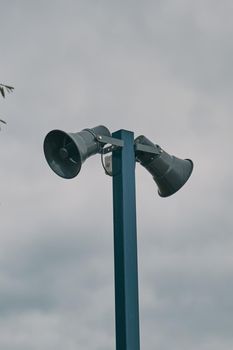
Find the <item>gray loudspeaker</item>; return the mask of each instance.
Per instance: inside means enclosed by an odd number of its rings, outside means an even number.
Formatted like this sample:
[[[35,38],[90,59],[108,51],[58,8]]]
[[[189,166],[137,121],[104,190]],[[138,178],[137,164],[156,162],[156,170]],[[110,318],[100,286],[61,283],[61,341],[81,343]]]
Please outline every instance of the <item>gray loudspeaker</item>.
[[[135,142],[149,146],[154,147],[158,154],[154,154],[145,152],[137,151],[136,154],[136,160],[151,173],[152,176],[158,187],[158,192],[161,197],[167,197],[173,194],[179,190],[186,182],[190,176],[192,172],[193,168],[193,162],[188,159],[183,160],[176,157],[170,155],[160,148],[160,146],[154,144],[144,136],[142,135],[135,139]]]
[[[79,172],[84,161],[89,157],[99,152],[104,144],[102,144],[96,139],[96,135],[109,136],[110,138],[111,134],[110,132],[106,127],[102,126],[98,126],[91,129],[85,129],[80,132],[74,133],[67,133],[63,131],[59,130],[54,130],[49,132],[45,138],[44,143],[44,151],[45,157],[49,165],[54,172],[58,175],[64,178],[69,179],[75,177]]]

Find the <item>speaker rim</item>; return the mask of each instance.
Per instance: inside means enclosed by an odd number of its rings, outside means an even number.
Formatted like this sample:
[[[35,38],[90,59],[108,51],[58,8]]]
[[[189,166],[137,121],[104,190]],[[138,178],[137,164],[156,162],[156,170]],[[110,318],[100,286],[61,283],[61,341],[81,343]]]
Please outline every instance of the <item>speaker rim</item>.
[[[189,174],[184,183],[173,192],[169,194],[165,195],[164,195],[159,192],[159,188],[158,190],[158,193],[161,198],[166,198],[171,196],[179,191],[187,182],[191,175],[193,171],[194,165],[193,161],[190,159],[183,159],[189,161],[191,166]]]
[[[71,134],[59,129],[53,129],[55,130],[51,130],[45,137],[43,145],[44,154],[47,162],[52,171],[57,175],[65,179],[71,179],[77,176],[81,169],[82,163],[81,153],[80,152],[76,144],[75,140],[72,136]],[[73,144],[75,147],[80,161],[78,162],[77,163],[77,167],[73,175],[71,176],[67,176],[63,174],[57,172],[52,165],[51,159],[47,158],[49,157],[48,150],[45,149],[48,147],[49,147],[49,141],[48,141],[51,136],[55,134],[56,133],[58,133],[64,136],[64,137],[68,137],[73,143]],[[51,144],[51,139],[50,142]]]

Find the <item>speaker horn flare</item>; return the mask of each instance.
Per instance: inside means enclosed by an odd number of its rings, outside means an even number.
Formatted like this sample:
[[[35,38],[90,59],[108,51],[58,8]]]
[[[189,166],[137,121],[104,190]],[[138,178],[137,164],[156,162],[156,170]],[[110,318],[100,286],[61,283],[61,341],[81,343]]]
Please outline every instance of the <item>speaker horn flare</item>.
[[[152,176],[158,187],[158,192],[161,197],[167,197],[173,194],[179,190],[186,183],[190,176],[192,172],[193,168],[193,162],[189,159],[183,160],[169,154],[160,148],[160,146],[154,144],[144,136],[142,135],[135,139],[135,143],[139,143],[145,145],[153,147],[158,151],[157,154],[150,153],[139,151],[136,152],[136,160],[151,173]]]
[[[96,137],[97,135],[108,136],[110,137],[111,135],[110,131],[104,126],[98,126],[91,129],[85,129],[80,132],[74,133],[67,133],[63,131],[59,130],[53,130],[49,132],[45,138],[44,143],[44,151],[45,157],[51,169],[58,175],[64,178],[69,179],[77,176],[80,171],[82,165],[85,160],[92,155],[98,153],[103,146],[103,143],[100,144]]]

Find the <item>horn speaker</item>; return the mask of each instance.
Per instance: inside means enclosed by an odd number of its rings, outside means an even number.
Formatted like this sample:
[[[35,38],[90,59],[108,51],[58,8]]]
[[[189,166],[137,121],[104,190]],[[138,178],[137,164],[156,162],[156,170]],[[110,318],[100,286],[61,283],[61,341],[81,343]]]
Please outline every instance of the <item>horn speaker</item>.
[[[135,139],[135,143],[139,143],[145,145],[150,146],[155,149],[157,154],[150,153],[139,151],[136,152],[136,159],[141,165],[147,169],[152,176],[158,187],[158,192],[161,197],[167,197],[173,194],[179,190],[187,181],[191,174],[193,169],[193,162],[189,159],[183,160],[169,154],[163,150],[162,150],[160,146],[154,144],[144,136],[142,135]]]
[[[99,152],[104,145],[97,140],[96,135],[111,136],[110,131],[106,127],[102,126],[98,126],[91,129],[85,129],[80,132],[74,133],[67,133],[63,131],[59,130],[53,130],[49,132],[45,138],[44,143],[44,151],[45,157],[51,169],[58,175],[64,178],[69,179],[75,177],[80,171],[82,165],[85,160],[91,156]]]

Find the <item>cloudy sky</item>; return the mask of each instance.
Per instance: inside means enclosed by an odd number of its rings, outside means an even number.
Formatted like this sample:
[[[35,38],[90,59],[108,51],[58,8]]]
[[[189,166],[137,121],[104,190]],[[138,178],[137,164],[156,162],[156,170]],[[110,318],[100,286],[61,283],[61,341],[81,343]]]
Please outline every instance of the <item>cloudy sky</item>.
[[[136,136],[144,134],[167,151],[181,158],[191,158],[196,166],[188,183],[174,196],[164,199],[159,197],[151,176],[139,164],[136,169],[137,183],[138,244],[141,335],[141,348],[163,350],[171,349],[228,350],[233,347],[233,226],[231,200],[233,193],[232,181],[233,77],[233,5],[231,0],[156,0],[152,1],[70,0],[28,0],[14,1],[0,0],[1,10],[0,14],[1,82],[15,86],[15,92],[0,101],[0,116],[7,121],[0,134],[0,207],[1,211],[0,258],[0,348],[6,350],[111,350],[115,350],[112,208],[111,178],[105,175],[98,156],[90,158],[83,166],[79,176],[71,180],[64,180],[53,173],[45,161],[42,146],[45,135],[54,128],[73,132],[101,124],[106,125],[111,132],[121,129],[133,130]]]

